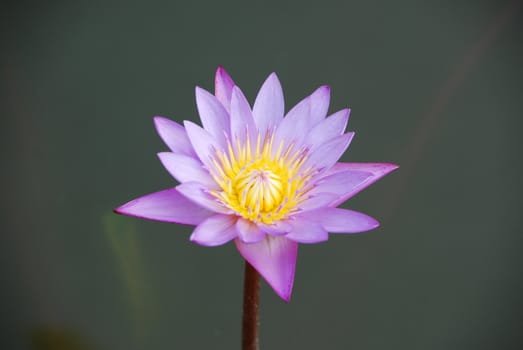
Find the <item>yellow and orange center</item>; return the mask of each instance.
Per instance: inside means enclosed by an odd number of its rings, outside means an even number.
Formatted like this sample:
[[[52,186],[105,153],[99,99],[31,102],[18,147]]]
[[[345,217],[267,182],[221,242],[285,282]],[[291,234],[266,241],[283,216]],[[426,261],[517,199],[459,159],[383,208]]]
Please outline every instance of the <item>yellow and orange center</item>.
[[[287,217],[298,209],[299,203],[306,199],[307,183],[312,173],[311,169],[302,169],[307,157],[307,150],[295,150],[293,144],[285,147],[282,141],[277,148],[273,147],[274,139],[273,135],[267,135],[263,141],[258,133],[255,144],[247,137],[243,145],[238,139],[234,145],[229,141],[227,150],[216,152],[216,156],[213,160],[214,167],[210,171],[220,188],[211,192],[221,203],[244,218],[257,223],[270,224]]]

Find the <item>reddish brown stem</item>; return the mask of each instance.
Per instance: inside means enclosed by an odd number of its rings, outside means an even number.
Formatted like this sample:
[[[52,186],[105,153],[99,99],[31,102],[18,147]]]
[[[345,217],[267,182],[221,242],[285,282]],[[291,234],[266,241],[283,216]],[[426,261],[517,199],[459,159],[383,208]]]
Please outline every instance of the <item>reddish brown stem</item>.
[[[258,318],[259,302],[259,273],[245,260],[244,287],[243,312],[242,331],[242,350],[259,350],[258,333],[258,326],[259,322]]]

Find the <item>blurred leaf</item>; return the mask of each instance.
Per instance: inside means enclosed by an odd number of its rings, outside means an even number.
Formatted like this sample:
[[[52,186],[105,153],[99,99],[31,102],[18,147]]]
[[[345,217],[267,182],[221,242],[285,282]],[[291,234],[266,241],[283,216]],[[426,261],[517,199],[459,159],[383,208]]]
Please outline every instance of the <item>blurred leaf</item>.
[[[32,348],[36,350],[86,350],[95,349],[87,341],[78,334],[72,331],[58,328],[38,328],[33,331],[30,336]]]
[[[151,295],[150,284],[146,282],[146,274],[143,269],[145,265],[138,236],[133,221],[111,213],[103,216],[103,227],[107,238],[114,253],[117,265],[118,271],[121,276],[126,295],[130,306],[131,317],[134,322],[134,334],[139,339],[145,336],[148,332],[155,314],[155,304],[154,299]]]

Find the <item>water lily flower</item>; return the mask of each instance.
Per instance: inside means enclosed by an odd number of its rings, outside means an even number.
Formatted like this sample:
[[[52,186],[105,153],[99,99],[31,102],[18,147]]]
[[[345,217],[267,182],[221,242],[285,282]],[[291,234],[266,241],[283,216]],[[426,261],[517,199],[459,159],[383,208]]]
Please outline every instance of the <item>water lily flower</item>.
[[[376,220],[362,213],[336,207],[396,168],[395,164],[381,163],[349,163],[337,162],[353,140],[354,132],[345,132],[350,110],[344,109],[327,117],[330,98],[329,86],[321,86],[284,115],[284,100],[282,88],[275,73],[270,74],[259,91],[252,108],[243,93],[223,68],[219,67],[216,73],[214,95],[196,86],[196,103],[202,126],[186,120],[182,125],[162,117],[153,118],[157,131],[171,151],[157,154],[166,169],[179,183],[176,187],[145,195],[115,209],[116,213],[148,219],[196,226],[189,240],[204,246],[218,246],[233,240],[239,252],[265,279],[282,299],[289,302],[293,284],[299,243],[316,243],[326,241],[330,233],[358,233],[376,228],[379,224]]]

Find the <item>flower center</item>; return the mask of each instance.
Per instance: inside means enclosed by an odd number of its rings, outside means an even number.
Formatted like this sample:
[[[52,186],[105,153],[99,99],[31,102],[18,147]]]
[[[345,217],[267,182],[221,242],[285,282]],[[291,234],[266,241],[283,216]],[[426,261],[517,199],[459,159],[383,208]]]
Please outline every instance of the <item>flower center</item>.
[[[298,210],[298,204],[304,200],[309,189],[306,185],[313,172],[309,169],[302,169],[307,157],[307,149],[295,150],[292,144],[286,147],[281,142],[277,148],[273,147],[273,135],[268,134],[262,142],[261,135],[257,135],[257,139],[254,144],[247,136],[243,145],[238,138],[233,146],[229,140],[227,151],[217,151],[213,162],[214,166],[211,170],[211,174],[219,185],[221,190],[210,191],[221,203],[243,217],[254,222],[269,224],[287,217]]]
[[[250,170],[246,169],[238,173],[234,180],[234,186],[236,189],[239,196],[241,206],[244,208],[256,208],[258,205],[262,211],[271,211],[277,204],[281,203],[283,195],[283,185],[281,181],[281,176],[269,170],[264,169],[254,169]]]

